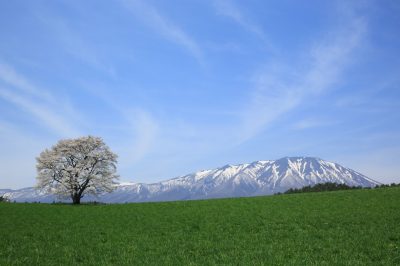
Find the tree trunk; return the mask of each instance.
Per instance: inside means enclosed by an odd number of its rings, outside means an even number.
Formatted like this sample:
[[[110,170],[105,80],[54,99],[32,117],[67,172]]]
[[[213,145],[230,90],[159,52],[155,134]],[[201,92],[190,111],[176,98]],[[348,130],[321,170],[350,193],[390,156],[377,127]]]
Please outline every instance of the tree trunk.
[[[78,193],[76,193],[72,196],[73,204],[80,204],[81,197],[80,196]]]

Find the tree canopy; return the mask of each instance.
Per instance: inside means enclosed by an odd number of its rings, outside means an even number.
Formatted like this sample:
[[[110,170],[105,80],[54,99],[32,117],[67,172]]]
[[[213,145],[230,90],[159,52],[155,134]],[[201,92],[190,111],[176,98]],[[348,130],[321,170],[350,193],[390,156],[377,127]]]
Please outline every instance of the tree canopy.
[[[79,204],[81,199],[86,194],[90,194],[95,195],[106,192],[111,192],[114,188],[114,180],[119,177],[116,173],[117,155],[111,151],[101,138],[89,136],[72,139],[65,139],[58,141],[58,143],[49,149],[45,149],[37,158],[37,187],[44,189],[65,198],[70,197],[74,204]]]

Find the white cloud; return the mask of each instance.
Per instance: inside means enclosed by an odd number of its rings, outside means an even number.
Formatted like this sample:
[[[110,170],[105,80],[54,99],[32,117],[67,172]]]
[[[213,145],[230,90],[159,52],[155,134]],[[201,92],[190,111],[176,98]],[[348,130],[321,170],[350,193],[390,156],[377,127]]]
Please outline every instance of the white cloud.
[[[293,67],[271,63],[268,67],[255,75],[255,88],[252,93],[249,103],[242,113],[242,126],[243,130],[238,134],[239,142],[246,141],[259,133],[267,127],[274,121],[283,115],[294,109],[306,101],[308,97],[312,97],[324,92],[329,89],[340,80],[341,75],[346,68],[353,60],[352,56],[357,47],[362,43],[366,30],[366,22],[361,18],[351,18],[345,28],[335,31],[312,47],[303,62],[290,63],[299,67]]]
[[[214,0],[213,4],[216,9],[218,14],[228,17],[231,19],[247,31],[253,33],[265,43],[269,49],[272,49],[272,43],[270,42],[262,28],[251,20],[248,16],[246,16],[234,2],[230,0]]]
[[[131,165],[136,163],[151,152],[154,147],[157,138],[159,138],[160,122],[148,111],[143,108],[131,106],[127,107],[116,101],[113,93],[106,88],[104,84],[94,82],[85,82],[81,82],[83,88],[105,103],[110,109],[116,113],[118,118],[122,121],[115,129],[111,124],[108,130],[118,130],[118,136],[122,135],[125,137],[113,141],[119,155],[119,161],[121,168],[127,168]]]
[[[319,127],[331,126],[336,124],[339,122],[338,121],[327,119],[326,119],[307,118],[296,122],[296,123],[293,124],[292,128],[296,130],[302,130]]]
[[[128,123],[128,129],[129,137],[120,149],[121,149],[121,155],[123,162],[127,165],[134,163],[138,161],[148,154],[154,147],[159,131],[159,124],[151,114],[141,109],[136,109],[132,110],[126,110],[122,111],[125,119]]]
[[[169,40],[185,48],[200,64],[204,63],[203,53],[200,47],[196,41],[187,33],[177,25],[169,19],[161,14],[157,9],[152,6],[148,5],[145,1],[135,0],[126,0],[122,1],[124,5],[133,15],[141,20],[149,26],[154,30]]]
[[[29,118],[43,125],[60,136],[75,136],[79,134],[79,131],[74,124],[76,115],[76,111],[72,110],[65,102],[53,96],[45,90],[38,88],[21,75],[16,72],[13,68],[4,64],[0,64],[0,80],[7,84],[11,88],[0,87],[0,97],[18,107],[30,116]]]
[[[116,76],[116,72],[113,66],[102,57],[95,44],[90,42],[86,37],[77,30],[72,27],[70,22],[65,19],[61,17],[57,17],[49,15],[43,16],[38,15],[37,18],[49,29],[51,36],[55,36],[55,40],[59,42],[61,48],[70,55],[91,67],[96,70],[100,71],[109,75],[110,77],[115,78]]]
[[[0,80],[26,93],[39,97],[48,101],[52,101],[54,100],[49,93],[43,91],[37,88],[32,84],[26,80],[23,76],[19,75],[14,69],[9,66],[5,64],[0,64]]]
[[[9,90],[0,87],[0,97],[18,106],[23,110],[28,113],[32,116],[36,118],[44,125],[61,136],[74,136],[78,135],[78,131],[71,126],[64,118],[56,114],[54,108],[50,108],[46,107],[41,104],[38,104],[25,97],[14,93]]]

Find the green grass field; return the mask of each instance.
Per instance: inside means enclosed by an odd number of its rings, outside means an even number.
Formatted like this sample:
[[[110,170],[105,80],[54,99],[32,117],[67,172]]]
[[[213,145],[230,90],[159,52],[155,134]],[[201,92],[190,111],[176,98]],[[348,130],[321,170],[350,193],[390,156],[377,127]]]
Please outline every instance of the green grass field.
[[[80,206],[37,204],[20,204],[4,203],[0,204],[0,265],[139,265],[143,264],[156,265],[209,265],[220,264],[253,265],[279,264],[292,265],[333,265],[400,265],[400,188],[386,188],[388,189],[360,190],[284,195],[263,197],[179,202],[105,205],[84,205]]]

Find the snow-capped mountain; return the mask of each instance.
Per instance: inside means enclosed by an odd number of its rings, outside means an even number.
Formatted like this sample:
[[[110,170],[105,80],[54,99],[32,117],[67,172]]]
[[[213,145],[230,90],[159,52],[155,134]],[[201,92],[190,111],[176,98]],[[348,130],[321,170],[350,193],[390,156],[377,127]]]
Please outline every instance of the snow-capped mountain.
[[[276,160],[260,161],[246,164],[232,165],[226,165],[220,168],[209,170],[205,170],[153,184],[135,183],[118,183],[114,192],[102,195],[96,198],[91,196],[83,197],[85,201],[96,201],[120,203],[127,202],[162,201],[199,199],[267,195],[285,191],[291,188],[298,188],[309,185],[328,182],[341,183],[353,186],[373,187],[379,183],[353,170],[344,167],[338,164],[311,157],[287,157]],[[3,194],[12,200],[21,202],[28,201],[52,202],[57,197],[32,188],[26,188],[19,190],[8,191]]]

